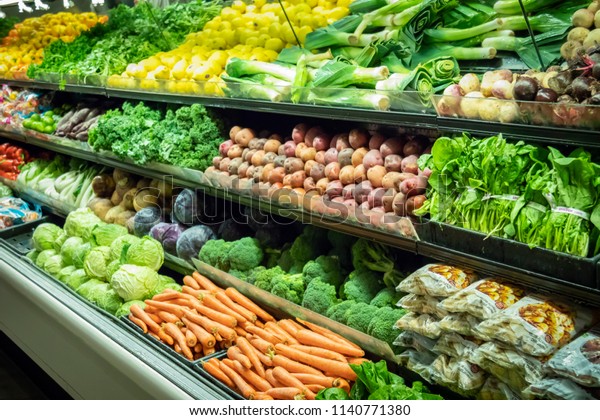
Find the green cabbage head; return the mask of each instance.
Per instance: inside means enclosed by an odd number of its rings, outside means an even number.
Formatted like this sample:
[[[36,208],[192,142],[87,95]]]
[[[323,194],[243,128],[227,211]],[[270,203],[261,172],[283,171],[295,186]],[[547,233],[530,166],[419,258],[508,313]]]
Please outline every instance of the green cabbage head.
[[[75,266],[70,265],[61,269],[57,276],[56,276],[58,280],[64,283],[69,276],[76,270],[77,270]],[[63,264],[64,262],[64,256],[63,258]]]
[[[130,246],[139,243],[141,239],[131,234],[128,234],[123,236],[118,237],[110,246],[111,250],[111,260],[120,260],[122,255],[123,250],[125,246]]]
[[[159,281],[157,287],[150,292],[146,297],[150,299],[154,296],[161,293],[166,289],[170,289],[178,291],[182,291],[181,285],[175,282],[175,280],[168,276],[159,275]]]
[[[77,236],[83,238],[86,242],[92,240],[92,232],[95,226],[104,223],[100,218],[98,218],[90,208],[86,207],[85,208],[81,208],[71,212],[67,217],[64,225],[64,229],[68,236]]]
[[[85,272],[85,271],[82,267],[81,269],[77,269],[71,273],[68,277],[66,277],[63,281],[70,289],[76,290],[83,284],[89,281],[90,279]]]
[[[126,227],[114,224],[100,224],[96,225],[92,231],[92,237],[96,244],[102,246],[110,246],[116,239],[129,233]]]
[[[99,246],[91,250],[85,258],[83,267],[86,273],[90,278],[104,281],[108,281],[106,274],[106,270],[110,260],[110,248],[105,246]]]
[[[113,275],[111,279],[111,285],[125,301],[136,300],[142,300],[158,287],[159,279],[158,273],[150,268],[146,267],[129,264],[124,264]]]
[[[56,239],[54,243],[54,249],[59,253],[61,252],[61,248],[64,243],[68,238],[67,234],[63,231]]]
[[[78,268],[83,268],[85,259],[93,247],[91,243],[87,242],[80,246],[73,252],[72,259],[72,264]]]
[[[144,236],[138,243],[130,246],[126,255],[126,260],[127,264],[132,264],[140,266],[144,266],[153,269],[154,271],[158,271],[164,262],[164,251],[160,242],[148,236]]]
[[[39,253],[35,262],[37,266],[43,269],[46,262],[49,258],[54,256],[58,254],[57,253],[54,249],[49,249],[39,252]]]
[[[34,249],[33,249],[26,254],[26,257],[35,263],[40,253],[41,252]]]
[[[111,279],[113,274],[120,268],[121,264],[120,260],[115,260],[110,262],[107,266],[106,271],[106,278],[109,283]]]
[[[95,279],[91,279],[76,289],[77,293],[87,300],[95,304],[102,309],[113,314],[121,307],[124,302],[116,293],[109,284]]]
[[[63,257],[64,263],[70,265],[74,263],[74,259],[73,258],[75,254],[78,250],[84,243],[83,239],[78,237],[70,237],[63,243],[60,252]]]
[[[144,309],[146,305],[143,301],[139,300],[133,300],[124,303],[115,314],[116,317],[121,317],[128,316],[130,312],[130,308],[132,305],[136,305],[143,309]]]
[[[55,243],[59,237],[63,234],[63,229],[56,225],[51,223],[41,223],[35,230],[33,234],[32,241],[34,248],[38,251],[42,251],[46,250],[55,249]]]
[[[55,277],[57,277],[60,271],[64,268],[62,256],[59,254],[49,257],[45,262],[43,268],[46,272]]]

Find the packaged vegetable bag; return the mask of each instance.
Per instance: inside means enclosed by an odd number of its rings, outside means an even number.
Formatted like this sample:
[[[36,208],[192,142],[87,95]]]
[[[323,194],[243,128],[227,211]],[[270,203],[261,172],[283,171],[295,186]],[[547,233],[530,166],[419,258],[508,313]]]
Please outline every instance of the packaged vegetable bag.
[[[418,351],[414,349],[407,349],[397,357],[400,364],[405,366],[410,370],[420,375],[424,379],[431,383],[432,382],[431,375],[431,365],[437,357],[435,354],[427,351]]]
[[[510,387],[500,380],[492,376],[489,376],[480,391],[477,398],[481,400],[519,400],[521,399]]]
[[[465,359],[471,361],[474,353],[479,347],[483,343],[478,339],[471,337],[467,337],[454,333],[445,333],[440,336],[432,350],[435,354],[444,354],[451,357]]]
[[[468,314],[464,314],[452,313],[442,318],[439,323],[439,326],[442,332],[459,334],[463,336],[475,336],[475,330],[481,321],[480,319]]]
[[[409,276],[398,285],[397,290],[402,292],[441,297],[447,297],[467,287],[479,277],[472,271],[442,264],[429,264],[416,271]]]
[[[439,324],[439,320],[434,316],[427,314],[418,314],[410,311],[397,321],[394,327],[401,330],[412,331],[431,339],[435,339],[439,338],[441,331]]]
[[[448,312],[439,308],[440,299],[438,298],[426,295],[418,295],[413,293],[409,293],[401,298],[397,305],[408,311],[424,314],[430,314],[440,318],[448,315]]]
[[[412,348],[420,352],[425,351],[432,352],[436,345],[436,340],[426,337],[420,334],[416,333],[412,331],[402,331],[395,340],[393,344],[400,347],[408,348]]]
[[[589,391],[595,391],[590,389],[585,389],[567,378],[545,378],[533,384],[525,390],[525,395],[530,398],[553,400],[596,400],[600,395],[595,396]]]
[[[600,327],[582,335],[558,351],[549,361],[547,367],[549,371],[557,375],[565,377],[583,386],[600,388]]]
[[[449,388],[462,395],[474,395],[481,389],[488,375],[478,366],[464,359],[455,358],[442,354],[437,357],[430,366],[431,374],[431,379],[438,384]]]

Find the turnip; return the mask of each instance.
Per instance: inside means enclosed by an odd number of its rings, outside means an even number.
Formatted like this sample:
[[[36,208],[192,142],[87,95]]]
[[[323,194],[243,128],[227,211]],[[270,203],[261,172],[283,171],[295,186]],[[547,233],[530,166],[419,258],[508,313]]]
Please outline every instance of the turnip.
[[[567,39],[568,41],[572,41],[577,42],[583,44],[587,36],[590,32],[590,30],[586,28],[580,27],[574,27],[569,33]]]
[[[591,28],[594,23],[594,14],[591,10],[587,9],[580,9],[573,13],[571,21],[574,27]]]
[[[471,92],[466,94],[461,103],[461,110],[463,114],[466,118],[475,119],[479,119],[479,109],[484,97],[481,92]]]
[[[539,82],[535,78],[524,76],[520,76],[516,81],[513,88],[513,95],[516,100],[525,101],[533,101],[540,87]],[[481,110],[480,115],[481,117]]]
[[[501,106],[503,101],[492,97],[491,98],[487,98],[481,101],[479,111],[479,117],[484,120],[489,121],[499,121]]]
[[[520,112],[519,107],[517,103],[513,101],[504,101],[500,106],[498,121],[504,123],[514,123],[520,121]],[[432,172],[430,170],[429,174]]]
[[[498,70],[490,71],[484,73],[480,89],[480,92],[486,97],[492,96],[492,88],[494,83],[498,80],[506,80],[511,82],[513,79],[513,75],[511,71],[506,69]]]
[[[508,100],[513,99],[513,83],[506,80],[497,80],[492,87],[492,94],[495,98],[502,99],[506,99]]]
[[[472,73],[467,73],[459,80],[459,85],[462,90],[462,96],[463,96],[471,92],[476,92],[480,91],[480,86],[481,86],[479,78],[476,74]]]

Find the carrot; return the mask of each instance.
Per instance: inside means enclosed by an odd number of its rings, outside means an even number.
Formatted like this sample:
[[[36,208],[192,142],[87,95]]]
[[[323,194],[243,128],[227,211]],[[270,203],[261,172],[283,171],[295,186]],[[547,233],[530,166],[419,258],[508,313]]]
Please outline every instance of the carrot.
[[[193,277],[189,276],[184,276],[183,280],[184,284],[193,289],[198,290],[200,289],[200,285],[198,283]]]
[[[188,359],[193,360],[193,355],[191,351],[186,342],[186,338],[176,325],[172,323],[164,323],[164,329],[165,333],[171,336],[180,347],[183,355]]]
[[[277,354],[272,358],[274,366],[280,366],[285,368],[288,372],[301,373],[306,373],[323,376],[322,372],[312,367],[302,363],[289,359],[289,358],[279,354]]]
[[[159,318],[165,322],[167,322],[176,323],[180,321],[180,318],[173,314],[165,311],[158,311],[156,314]]]
[[[198,342],[196,335],[191,331],[190,330],[186,330],[186,332],[184,333],[186,341],[186,343],[190,348],[194,348]]]
[[[140,328],[143,332],[144,333],[148,333],[148,328],[146,324],[141,320],[130,313],[128,317],[131,322],[132,322]]]
[[[177,353],[182,354],[182,350],[180,346],[176,343],[175,343],[173,347],[174,347],[174,349]],[[192,358],[193,360],[193,355]]]
[[[197,342],[193,348],[194,353],[201,353],[203,352],[203,348],[201,343],[199,342]]]
[[[178,292],[174,291],[169,291],[171,292],[163,292],[159,294],[154,296],[152,299],[154,301],[166,301],[178,298]]]
[[[265,374],[264,368],[253,347],[247,339],[243,337],[238,337],[236,343],[241,351],[250,361],[255,370],[258,375],[264,378]]]
[[[278,388],[273,388],[265,392],[270,396],[276,400],[301,400],[305,399],[303,393],[299,389],[292,387],[282,387]]]
[[[298,362],[306,364],[325,372],[329,372],[337,376],[350,380],[356,380],[356,375],[347,363],[340,362],[311,355],[282,344],[276,344],[276,351],[278,355],[280,354]],[[325,375],[329,377],[333,375]]]
[[[194,304],[194,309],[200,314],[205,316],[210,319],[231,328],[236,328],[238,324],[236,317],[204,305],[199,303]]]
[[[280,327],[293,337],[295,337],[296,333],[300,330],[305,328],[298,326],[298,324],[293,321],[289,319],[284,319],[277,322]]]
[[[235,388],[235,386],[231,379],[222,371],[218,363],[214,363],[204,362],[202,365],[206,372],[220,381],[230,388]],[[210,360],[216,360],[215,358]]]
[[[174,339],[169,335],[161,328],[157,333],[157,334],[161,341],[162,341],[171,346],[175,345],[174,344]]]
[[[335,378],[318,375],[314,375],[302,373],[290,373],[295,377],[303,383],[307,385],[312,384],[316,384],[321,385],[327,388],[334,387]]]
[[[265,321],[274,321],[275,319],[269,314],[245,296],[235,289],[230,287],[224,290],[228,297],[229,297],[235,302],[254,313],[260,318]]]
[[[222,341],[221,342],[221,348],[223,349],[227,349],[233,346],[234,344],[235,343],[231,340],[224,340]]]
[[[316,356],[322,357],[327,359],[336,360],[342,362],[346,362],[346,358],[342,355],[334,351],[329,350],[319,347],[300,345],[289,345],[293,348],[307,353]]]
[[[348,358],[346,359],[347,363],[352,364],[359,365],[363,363],[367,362],[370,360],[363,358]]]
[[[228,307],[218,300],[215,296],[211,295],[205,295],[202,300],[202,304],[206,307],[213,310],[214,312],[218,312],[232,317],[236,320],[236,324],[230,327],[235,327],[239,323],[243,323],[247,320],[240,314]],[[225,325],[229,325],[228,323]]]
[[[362,351],[362,348],[356,344],[350,341],[338,334],[333,332],[326,328],[321,327],[315,324],[297,318],[298,321],[316,333],[322,334],[323,335],[331,340],[337,341],[348,345],[357,349],[358,350]],[[359,358],[360,357],[365,354],[363,353]]]
[[[273,369],[273,374],[274,378],[286,386],[290,387],[294,387],[302,390],[307,399],[311,400],[315,400],[315,395],[312,391],[308,390],[304,384],[299,380],[293,376],[286,370],[282,366],[278,366]]]
[[[163,323],[163,321],[159,316],[154,313],[148,313],[148,315],[155,323],[159,325]]]
[[[297,340],[302,344],[324,348],[341,354],[347,356],[360,357],[364,356],[364,351],[361,349],[356,349],[355,347],[351,347],[340,342],[335,341],[313,331],[304,330],[298,332],[296,336]]]
[[[235,360],[240,362],[244,368],[248,369],[252,369],[252,364],[249,358],[240,350],[238,346],[231,346],[227,351],[227,355],[231,360]]]
[[[221,369],[231,380],[240,391],[244,398],[248,398],[257,391],[250,385],[234,370],[229,367],[221,361],[219,365]]]
[[[164,302],[166,303],[194,309],[196,308],[195,304],[199,304],[199,302],[198,301],[194,302],[193,300],[185,298],[176,298],[178,299],[174,299]]]
[[[249,399],[252,400],[273,400],[273,397],[272,397],[265,393],[260,392],[256,392],[250,396]]]
[[[219,301],[229,308],[235,312],[240,314],[244,319],[249,321],[253,324],[257,319],[257,315],[242,306],[235,303],[227,296],[225,292],[221,290],[214,295]]]
[[[216,351],[214,347],[206,347],[202,346],[204,347],[202,348],[204,356],[208,356],[215,353]]]
[[[183,308],[179,306],[174,304],[156,301],[150,300],[146,300],[145,302],[147,306],[157,308],[162,311],[168,312],[180,318],[183,316]]]
[[[273,369],[269,369],[265,371],[265,377],[270,384],[275,388],[279,388],[285,386],[279,382],[274,376],[273,373]]]
[[[148,330],[153,331],[151,332],[157,333],[160,329],[159,325],[143,310],[139,306],[134,304],[130,307],[130,311],[132,315],[139,319],[145,324],[147,325]]]
[[[200,285],[199,290],[201,288],[215,293],[222,289],[214,284],[213,282],[206,277],[202,275],[195,271],[192,275],[193,279],[198,283],[199,287]]]
[[[190,296],[194,298],[200,299],[202,298],[204,294],[202,290],[196,289],[192,287],[185,285],[183,286],[182,287],[182,294],[185,294]]]
[[[258,350],[253,347],[254,350],[257,355],[257,356],[263,365],[264,366],[271,367],[273,366],[273,362],[271,358],[265,354],[262,353]]]
[[[156,334],[152,332],[149,331],[148,334],[149,335],[153,338],[159,341],[160,341],[160,337]]]
[[[261,328],[261,329],[265,329],[265,324],[260,321],[261,320],[256,320],[254,323],[255,326]]]
[[[289,334],[282,328],[276,323],[270,321],[265,324],[265,328],[281,338],[283,338],[283,342],[286,344],[298,344],[298,342],[293,336]]]
[[[250,325],[245,328],[246,330],[247,331],[273,344],[281,343],[282,341],[271,333],[260,328],[255,326]]]
[[[210,333],[200,326],[192,322],[184,316],[182,320],[187,327],[195,334],[199,342],[201,343],[203,347],[208,348],[214,347],[216,343],[214,337]]]
[[[190,311],[191,310],[184,309],[185,316],[190,320],[195,323],[201,326],[209,332],[213,334],[218,333],[221,337],[232,340],[235,339],[236,335],[235,330],[229,327],[223,325],[217,322],[213,321],[206,317],[201,315],[196,314]]]
[[[237,361],[233,361],[234,368],[238,374],[239,374],[251,385],[256,389],[262,392],[264,392],[272,388],[271,384],[265,379],[249,369],[244,368],[240,362],[236,360]]]
[[[248,334],[245,330],[240,327],[236,327],[234,328],[235,330],[237,335],[243,337],[247,337],[248,335]]]
[[[273,344],[259,337],[255,337],[253,336],[249,341],[252,345],[262,353],[265,354],[269,353],[274,352],[274,348]]]
[[[343,389],[345,391],[348,393],[350,392],[350,384],[345,379],[341,378],[336,378],[333,384],[334,387]]]

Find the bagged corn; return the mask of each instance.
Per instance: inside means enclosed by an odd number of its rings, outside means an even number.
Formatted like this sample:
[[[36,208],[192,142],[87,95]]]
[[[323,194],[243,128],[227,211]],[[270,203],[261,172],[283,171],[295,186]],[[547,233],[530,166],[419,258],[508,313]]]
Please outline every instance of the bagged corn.
[[[434,340],[440,337],[441,331],[439,324],[439,320],[434,316],[427,314],[418,314],[413,312],[409,312],[398,320],[395,325],[395,328],[402,330],[414,332]]]
[[[433,315],[440,318],[449,314],[444,309],[439,309],[440,300],[438,298],[426,295],[418,295],[413,293],[409,293],[401,298],[397,305],[408,311],[416,312],[416,313]]]
[[[518,352],[505,346],[493,342],[489,342],[481,345],[472,355],[472,361],[491,374],[504,382],[517,392],[522,392],[530,385],[541,380],[545,376],[544,365],[548,358],[538,358]]]
[[[456,333],[465,336],[474,336],[476,327],[480,324],[481,320],[470,315],[466,314],[449,314],[440,320],[439,325],[440,329],[444,332],[449,333]]]
[[[479,347],[483,343],[479,340],[472,337],[464,337],[455,333],[445,333],[447,334],[442,334],[433,347],[432,351],[437,354],[443,354],[452,357],[472,361],[473,354]]]
[[[445,386],[463,395],[473,395],[481,389],[487,378],[487,374],[478,366],[466,360],[455,358],[442,354],[437,357],[432,363],[430,368],[431,372],[431,379],[438,384]]]
[[[491,318],[482,322],[476,329],[476,335],[486,341],[497,340],[510,345],[522,352],[535,356],[544,356],[551,355],[559,348],[571,341],[573,337],[584,329],[590,326],[593,317],[591,312],[583,308],[558,302],[543,296],[531,295],[525,297],[504,311],[498,313]]]
[[[439,309],[447,312],[460,313],[466,313],[481,319],[487,319],[511,306],[521,299],[525,294],[524,290],[520,288],[501,281],[497,279],[489,278],[475,282],[466,288],[440,302]]]
[[[555,400],[597,400],[590,392],[568,379],[564,378],[545,378],[531,385],[525,392],[525,393],[529,398]]]
[[[414,272],[404,280],[397,286],[397,290],[407,293],[413,293],[419,295],[426,295],[438,297],[447,297],[467,287],[473,282],[477,280],[477,276],[473,271],[466,269],[462,269],[447,265],[441,264],[429,264]]]
[[[478,399],[483,400],[519,400],[521,399],[510,387],[500,380],[494,377],[488,377],[478,395]]]
[[[568,378],[580,385],[590,387],[600,387],[600,331],[596,330],[592,330],[576,339],[558,351],[549,361],[547,367],[554,374]]]
[[[420,375],[424,379],[431,383],[432,382],[431,375],[431,365],[436,358],[436,355],[427,351],[418,351],[414,349],[407,349],[397,357],[399,363],[405,366],[410,370]]]
[[[412,331],[402,331],[399,335],[393,344],[400,347],[411,348],[415,349],[420,352],[424,351],[432,352],[436,344],[436,340],[429,338],[419,334]]]

